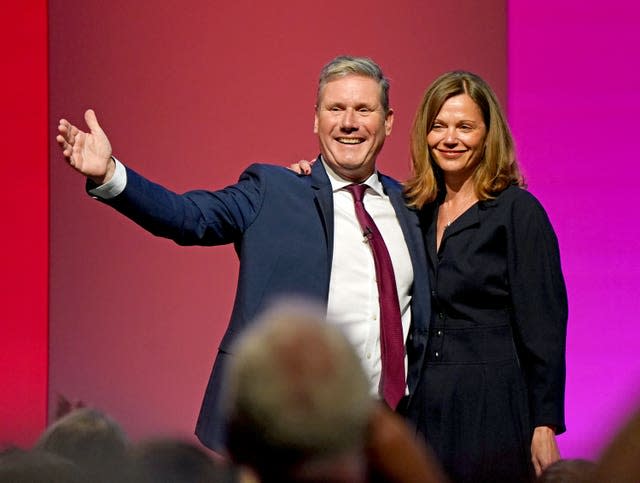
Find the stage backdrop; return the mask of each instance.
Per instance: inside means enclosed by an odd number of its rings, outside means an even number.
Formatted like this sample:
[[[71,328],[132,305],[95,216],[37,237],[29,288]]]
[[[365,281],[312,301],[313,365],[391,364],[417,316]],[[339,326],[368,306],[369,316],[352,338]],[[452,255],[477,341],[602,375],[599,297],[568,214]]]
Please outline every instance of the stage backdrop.
[[[634,117],[639,107],[637,57],[637,7],[629,1],[593,2],[508,2],[508,38],[505,1],[440,3],[430,1],[360,2],[347,6],[339,2],[184,2],[112,2],[107,10],[95,1],[51,0],[50,5],[50,133],[61,115],[81,123],[83,109],[94,107],[114,146],[115,153],[128,165],[178,191],[199,187],[218,187],[234,182],[241,170],[254,160],[285,164],[318,153],[312,127],[315,84],[320,65],[339,53],[370,55],[382,64],[392,80],[391,100],[397,114],[395,129],[383,151],[381,169],[402,179],[408,175],[408,127],[423,89],[438,73],[455,68],[472,69],[488,79],[505,102],[509,80],[509,114],[531,191],[542,200],[558,233],[570,300],[566,413],[568,432],[559,439],[564,456],[595,456],[608,437],[639,403],[640,358],[636,356],[639,273],[638,166]],[[134,438],[160,433],[189,434],[192,430],[212,361],[231,308],[237,265],[232,248],[182,248],[151,236],[83,193],[83,181],[66,167],[51,140],[51,158],[50,408],[59,394],[100,407],[115,416]]]
[[[47,8],[44,0],[3,3],[0,19],[0,44],[10,47],[4,49],[0,82],[1,173],[5,181],[0,192],[0,204],[2,210],[0,249],[0,451],[6,444],[24,446],[31,444],[45,426],[47,416],[48,256],[48,145],[49,133],[47,109]]]
[[[559,439],[564,457],[594,456],[634,408],[640,408],[640,327],[638,323],[640,276],[640,191],[637,186],[640,175],[640,156],[636,147],[638,116],[640,109],[640,68],[638,60],[640,8],[630,0],[595,2],[573,0],[528,2],[524,0],[510,0],[509,5],[509,116],[530,189],[545,205],[558,234],[569,297],[566,416],[568,432]]]
[[[115,155],[131,167],[179,192],[193,188],[218,188],[235,181],[243,168],[256,161],[284,164],[318,154],[317,140],[312,132],[314,100],[318,74],[322,65],[338,54],[369,55],[381,64],[391,79],[391,102],[396,111],[396,125],[380,159],[380,169],[403,180],[409,174],[408,133],[413,114],[425,87],[444,70],[463,68],[478,72],[494,85],[502,100],[506,100],[506,11],[504,1],[465,0],[453,3],[417,0],[351,2],[282,0],[273,2],[196,0],[185,2],[169,2],[116,0],[107,4],[94,0],[51,0],[49,4],[50,30],[50,113],[51,149],[50,404],[52,412],[59,394],[99,407],[114,416],[134,439],[159,433],[191,434],[215,353],[230,313],[236,281],[237,262],[232,247],[185,248],[152,236],[84,193],[84,181],[64,163],[52,138],[60,116],[81,124],[85,108],[94,108],[113,145]]]

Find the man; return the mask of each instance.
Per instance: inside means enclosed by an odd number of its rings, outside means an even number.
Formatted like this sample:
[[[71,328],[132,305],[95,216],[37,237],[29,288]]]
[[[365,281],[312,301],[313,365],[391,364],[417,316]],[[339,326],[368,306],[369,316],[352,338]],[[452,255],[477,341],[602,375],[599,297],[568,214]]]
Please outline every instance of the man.
[[[388,401],[393,408],[406,407],[416,386],[425,349],[430,307],[425,253],[416,213],[405,207],[400,184],[376,171],[376,158],[393,126],[393,111],[389,107],[387,82],[377,64],[366,58],[338,57],[323,67],[318,87],[314,129],[318,136],[321,154],[310,176],[300,176],[279,166],[251,165],[235,185],[216,191],[194,191],[179,195],[149,181],[114,159],[110,144],[91,109],[84,115],[91,132],[87,133],[61,119],[57,139],[70,165],[88,178],[89,192],[153,233],[184,245],[215,245],[234,243],[240,258],[240,270],[235,302],[229,325],[220,345],[205,396],[195,432],[203,443],[213,449],[221,449],[225,429],[220,407],[223,369],[231,355],[231,343],[273,299],[286,295],[299,295],[317,300],[327,307],[327,315],[343,329],[363,361],[373,393]],[[378,262],[380,239],[387,249],[386,263]],[[384,323],[391,319],[389,305],[395,304],[395,324]],[[362,184],[359,195],[351,193],[353,183]],[[369,216],[375,221],[364,223],[362,217]],[[396,349],[400,342],[400,362]],[[401,346],[406,340],[406,354]]]

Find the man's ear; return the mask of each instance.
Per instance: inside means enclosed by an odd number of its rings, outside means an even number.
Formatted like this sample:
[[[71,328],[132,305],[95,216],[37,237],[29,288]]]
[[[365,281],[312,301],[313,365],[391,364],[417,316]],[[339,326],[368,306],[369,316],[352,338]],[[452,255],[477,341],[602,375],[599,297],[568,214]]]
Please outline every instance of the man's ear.
[[[394,113],[392,109],[388,109],[385,119],[385,131],[386,135],[390,135],[392,130],[393,123],[394,117]]]
[[[315,135],[316,134],[318,133],[318,121],[317,106],[315,106],[314,123],[313,131]]]

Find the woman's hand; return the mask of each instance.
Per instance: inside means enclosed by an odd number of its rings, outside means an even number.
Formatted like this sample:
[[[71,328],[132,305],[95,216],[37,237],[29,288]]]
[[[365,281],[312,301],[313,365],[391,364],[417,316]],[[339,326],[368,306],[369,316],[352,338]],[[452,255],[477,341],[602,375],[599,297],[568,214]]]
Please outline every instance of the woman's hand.
[[[534,429],[531,446],[531,455],[532,461],[537,477],[550,465],[560,459],[560,455],[555,436],[555,432],[550,426],[539,426]]]
[[[299,162],[291,164],[288,169],[292,170],[298,174],[307,175],[311,175],[311,169],[316,160],[309,161],[307,160],[300,160]]]

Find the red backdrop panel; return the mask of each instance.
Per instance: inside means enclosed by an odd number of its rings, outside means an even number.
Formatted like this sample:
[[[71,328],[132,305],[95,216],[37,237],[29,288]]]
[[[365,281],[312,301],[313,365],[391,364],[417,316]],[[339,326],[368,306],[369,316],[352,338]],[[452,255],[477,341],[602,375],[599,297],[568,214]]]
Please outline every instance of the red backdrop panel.
[[[46,419],[47,375],[48,192],[47,133],[47,20],[46,1],[32,1],[3,4],[0,25],[0,42],[3,46],[3,74],[0,79],[2,110],[0,129],[2,133],[2,188],[0,192],[0,203],[2,207],[2,236],[0,240],[0,305],[0,444],[30,445],[44,427]]]
[[[505,2],[464,0],[454,3],[414,0],[362,2],[278,0],[273,2],[192,0],[188,2],[112,1],[107,8],[99,1],[55,0],[50,1],[51,132],[60,116],[80,123],[85,108],[95,108],[117,156],[132,167],[178,191],[200,187],[216,188],[235,181],[242,169],[255,160],[283,164],[317,155],[318,145],[312,132],[314,97],[319,70],[330,58],[343,53],[371,56],[381,64],[391,79],[391,102],[398,118],[380,158],[381,170],[403,179],[409,174],[408,128],[424,88],[442,71],[457,68],[473,70],[485,77],[505,100],[506,89]],[[61,394],[101,407],[117,418],[134,438],[161,432],[191,434],[212,362],[229,315],[236,282],[237,263],[232,248],[183,248],[148,234],[113,211],[86,196],[83,181],[66,166],[51,141],[51,397]]]

